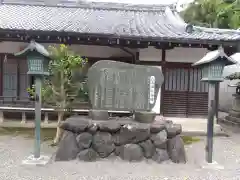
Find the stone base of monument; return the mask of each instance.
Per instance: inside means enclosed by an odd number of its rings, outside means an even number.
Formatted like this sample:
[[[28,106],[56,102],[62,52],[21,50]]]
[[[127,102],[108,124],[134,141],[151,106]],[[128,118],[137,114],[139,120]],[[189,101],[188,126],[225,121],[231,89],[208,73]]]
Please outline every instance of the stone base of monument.
[[[154,122],[156,117],[156,113],[154,112],[149,112],[145,111],[147,112],[141,111],[143,112],[135,112],[134,114],[134,118],[137,122],[144,123],[150,123]]]
[[[95,110],[91,109],[90,111],[89,109],[89,117],[94,120],[96,120],[103,119],[108,120],[109,116],[108,111],[104,110]]]
[[[181,139],[180,134],[182,132],[181,125],[174,124],[170,121],[165,122],[165,121],[149,123],[139,123],[130,118],[118,118],[120,117],[112,118],[107,121],[95,121],[86,117],[81,116],[77,117],[76,116],[68,119],[60,126],[64,130],[64,134],[57,150],[55,160],[58,161],[67,161],[76,159],[88,162],[100,160],[100,159],[114,156],[118,156],[122,159],[128,161],[140,161],[146,159],[151,159],[159,163],[167,160],[171,160],[176,163],[186,163],[186,157],[183,140]]]
[[[240,95],[238,94],[233,94],[233,97],[232,110],[229,111],[229,115],[224,118],[226,119],[221,119],[219,120],[220,122],[225,124],[228,125],[236,127],[240,127]]]
[[[240,112],[239,112],[232,110],[230,111],[229,112],[228,116],[224,117],[226,118],[221,118],[218,120],[220,124],[221,123],[222,123],[226,125],[231,126],[236,128],[236,127],[240,128]]]

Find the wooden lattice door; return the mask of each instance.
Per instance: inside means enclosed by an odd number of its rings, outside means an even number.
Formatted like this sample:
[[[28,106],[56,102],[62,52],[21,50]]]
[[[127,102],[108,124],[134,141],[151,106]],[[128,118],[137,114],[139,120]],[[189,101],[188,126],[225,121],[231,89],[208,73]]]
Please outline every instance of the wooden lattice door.
[[[166,116],[191,117],[190,116],[202,117],[207,115],[208,99],[208,84],[200,81],[202,76],[200,69],[187,66],[185,67],[173,66],[166,68],[165,83],[165,89],[163,95],[163,114]]]

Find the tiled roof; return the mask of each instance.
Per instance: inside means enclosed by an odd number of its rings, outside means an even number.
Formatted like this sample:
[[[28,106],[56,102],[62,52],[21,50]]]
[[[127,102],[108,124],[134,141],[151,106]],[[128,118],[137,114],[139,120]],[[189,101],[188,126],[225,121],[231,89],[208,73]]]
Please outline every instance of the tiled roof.
[[[115,4],[91,3],[84,3],[74,7],[58,6],[34,5],[12,4],[4,4],[0,5],[0,30],[21,30],[34,31],[59,32],[88,34],[111,35],[122,37],[127,37],[147,39],[154,39],[158,40],[167,39],[198,40],[236,41],[240,39],[240,31],[234,30],[222,30],[190,26],[183,21],[174,10],[175,9],[165,6],[156,6],[152,7],[143,5],[140,6],[123,4],[124,5]],[[194,31],[190,31],[192,27]]]

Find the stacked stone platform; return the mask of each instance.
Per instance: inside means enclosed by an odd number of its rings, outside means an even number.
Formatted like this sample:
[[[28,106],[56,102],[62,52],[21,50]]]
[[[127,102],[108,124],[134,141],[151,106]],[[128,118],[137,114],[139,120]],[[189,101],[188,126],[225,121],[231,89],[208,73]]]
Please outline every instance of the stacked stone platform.
[[[181,139],[180,135],[182,131],[181,125],[172,123],[171,121],[155,121],[152,123],[139,123],[128,117],[116,117],[101,121],[97,120],[93,120],[87,117],[81,116],[75,116],[67,119],[65,122],[61,124],[61,128],[64,130],[64,134],[57,150],[55,160],[58,161],[67,161],[77,159],[89,162],[111,157],[118,156],[122,159],[128,161],[140,161],[146,159],[151,159],[159,163],[170,159],[171,160],[176,163],[186,163],[186,157],[183,140]]]
[[[232,105],[232,109],[229,112],[228,116],[227,116],[223,119],[219,119],[219,122],[232,126],[236,127],[240,127],[240,95],[238,94],[234,94],[233,97],[234,97]]]
[[[221,119],[220,117],[219,122],[226,124],[227,125],[228,125],[236,127],[240,127],[240,112],[239,112],[233,110],[229,111],[228,117],[227,115],[223,120],[223,118]]]

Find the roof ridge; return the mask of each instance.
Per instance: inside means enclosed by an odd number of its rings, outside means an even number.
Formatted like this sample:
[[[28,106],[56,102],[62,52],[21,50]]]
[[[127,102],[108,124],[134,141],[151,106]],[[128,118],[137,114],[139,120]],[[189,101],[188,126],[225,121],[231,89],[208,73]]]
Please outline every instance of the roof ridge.
[[[240,35],[240,30],[238,29],[224,29],[214,28],[210,28],[198,26],[194,26],[196,29],[201,31],[213,33],[218,33],[222,34],[223,33],[236,34]]]
[[[76,3],[70,3],[72,2],[66,3],[66,1],[63,1],[59,0],[57,4],[45,3],[47,2],[43,0],[43,1],[28,2],[23,0],[24,1],[17,1],[19,0],[8,2],[4,2],[4,0],[2,0],[1,4],[4,5],[17,5],[26,6],[24,5],[33,6],[37,6],[52,7],[71,8],[80,8],[97,9],[110,10],[137,11],[164,11],[167,7],[171,9],[171,10],[175,10],[175,5],[173,4],[153,4],[149,5],[145,4],[137,4],[123,3],[103,2],[94,2],[80,1]]]

